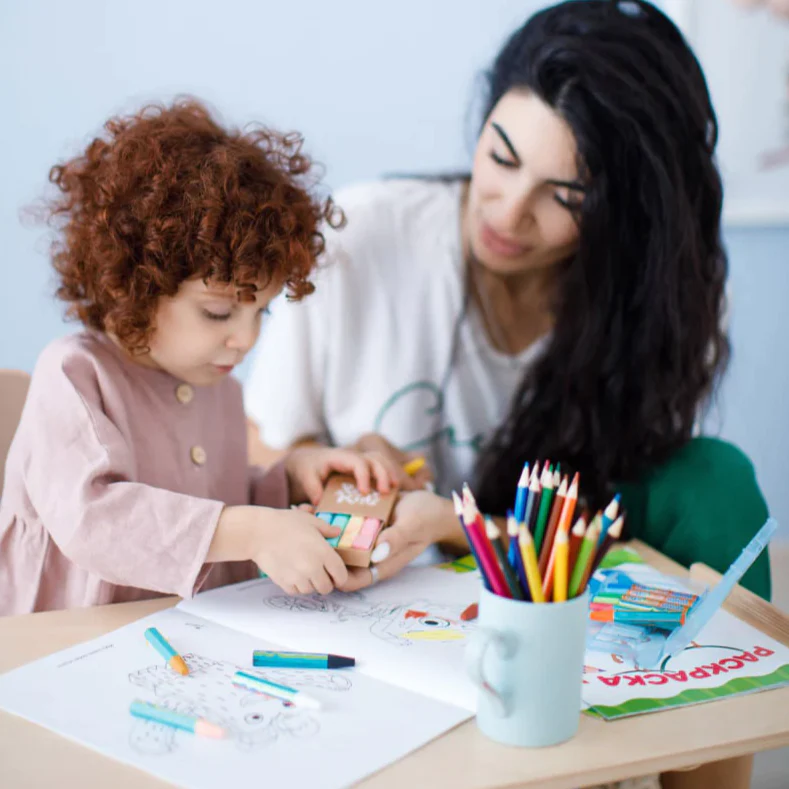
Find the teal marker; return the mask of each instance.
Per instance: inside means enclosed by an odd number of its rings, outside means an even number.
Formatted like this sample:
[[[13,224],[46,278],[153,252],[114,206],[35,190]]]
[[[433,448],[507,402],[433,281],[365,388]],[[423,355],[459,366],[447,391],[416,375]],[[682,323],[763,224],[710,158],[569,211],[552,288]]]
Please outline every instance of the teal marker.
[[[253,666],[258,667],[269,667],[311,669],[341,669],[355,666],[355,658],[328,654],[254,650],[253,655]]]
[[[149,627],[144,632],[144,636],[148,642],[154,647],[167,662],[170,667],[181,675],[185,676],[189,674],[189,670],[185,661],[155,627]]]
[[[167,708],[138,700],[133,702],[130,707],[130,712],[134,717],[186,731],[202,736],[220,739],[225,736],[225,730],[205,719],[190,715],[179,713]]]

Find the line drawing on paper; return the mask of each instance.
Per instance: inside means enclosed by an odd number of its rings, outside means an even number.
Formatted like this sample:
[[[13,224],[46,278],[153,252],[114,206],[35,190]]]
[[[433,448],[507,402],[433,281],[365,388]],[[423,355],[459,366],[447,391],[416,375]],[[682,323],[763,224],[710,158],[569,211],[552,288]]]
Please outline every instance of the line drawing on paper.
[[[335,672],[302,672],[290,669],[252,669],[190,653],[182,654],[190,672],[186,677],[177,674],[164,664],[155,664],[129,674],[129,683],[153,693],[155,703],[177,712],[202,717],[224,728],[230,738],[242,752],[256,751],[276,743],[281,737],[312,738],[320,732],[319,720],[310,711],[297,708],[280,700],[233,685],[232,676],[239,670],[253,673],[271,681],[297,688],[313,687],[336,692],[348,692],[353,684],[348,676]],[[176,752],[178,745],[178,733],[174,728],[135,718],[128,740],[134,751],[142,755],[161,755]]]
[[[382,602],[370,603],[362,592],[345,594],[341,601],[316,594],[305,596],[276,596],[264,598],[264,604],[275,609],[295,612],[328,614],[333,616],[332,622],[341,623],[354,620],[370,623],[370,633],[386,643],[403,647],[426,641],[443,643],[464,641],[475,628],[475,623],[462,620],[460,616],[465,607],[433,603],[419,599],[407,604]]]

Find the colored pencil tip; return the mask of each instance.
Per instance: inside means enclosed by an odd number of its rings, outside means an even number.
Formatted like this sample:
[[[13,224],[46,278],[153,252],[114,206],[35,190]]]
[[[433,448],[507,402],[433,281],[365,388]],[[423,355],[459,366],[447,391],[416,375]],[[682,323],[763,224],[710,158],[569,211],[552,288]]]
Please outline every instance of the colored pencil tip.
[[[452,497],[456,515],[458,516],[462,515],[463,503],[460,497],[454,489],[452,492]]]

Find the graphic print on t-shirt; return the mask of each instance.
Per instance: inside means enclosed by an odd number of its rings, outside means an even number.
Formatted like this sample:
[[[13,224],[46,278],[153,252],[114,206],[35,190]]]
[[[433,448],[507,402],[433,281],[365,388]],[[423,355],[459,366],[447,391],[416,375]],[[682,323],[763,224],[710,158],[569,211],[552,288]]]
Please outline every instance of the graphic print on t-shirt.
[[[391,435],[396,432],[402,435],[402,425],[411,425],[410,433],[399,442],[401,447],[405,452],[429,448],[437,441],[446,440],[449,447],[456,448],[467,448],[477,454],[482,446],[483,434],[479,433],[468,436],[459,436],[454,425],[445,423],[443,414],[444,396],[439,387],[428,381],[417,381],[400,388],[385,402],[376,415],[373,431],[385,435]],[[387,430],[389,422],[399,426],[399,430]]]

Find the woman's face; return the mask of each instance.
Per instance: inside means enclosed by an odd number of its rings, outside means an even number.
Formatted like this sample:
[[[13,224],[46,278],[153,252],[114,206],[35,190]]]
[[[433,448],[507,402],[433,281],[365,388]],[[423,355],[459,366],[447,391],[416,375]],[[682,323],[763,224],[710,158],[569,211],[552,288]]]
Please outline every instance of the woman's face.
[[[584,196],[584,186],[580,181],[576,159],[576,143],[569,126],[556,112],[529,91],[517,89],[507,92],[493,109],[478,140],[464,221],[464,233],[467,246],[476,259],[489,270],[506,275],[550,267],[572,255],[578,246],[579,229],[572,212],[580,206]]]

